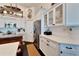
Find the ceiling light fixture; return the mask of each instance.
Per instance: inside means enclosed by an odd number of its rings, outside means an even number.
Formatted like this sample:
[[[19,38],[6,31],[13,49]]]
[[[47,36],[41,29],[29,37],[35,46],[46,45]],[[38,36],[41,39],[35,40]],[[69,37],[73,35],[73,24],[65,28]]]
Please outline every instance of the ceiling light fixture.
[[[16,6],[12,6],[12,4],[8,5],[10,6],[6,5],[0,7],[0,14],[4,14],[9,15],[18,16],[23,17],[23,11],[21,11],[21,9],[17,7],[17,3]]]

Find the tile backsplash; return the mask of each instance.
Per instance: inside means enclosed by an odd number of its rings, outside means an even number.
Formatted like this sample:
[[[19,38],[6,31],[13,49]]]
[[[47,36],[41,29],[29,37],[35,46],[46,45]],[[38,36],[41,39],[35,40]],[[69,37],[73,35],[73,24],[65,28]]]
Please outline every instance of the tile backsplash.
[[[23,27],[18,27],[16,23],[4,23],[4,26],[2,27],[0,27],[0,33],[5,33],[3,34],[11,33],[15,33],[19,32],[23,31],[24,32],[25,31]],[[19,31],[19,30],[20,30],[21,31]]]
[[[49,27],[50,31],[52,31],[52,35],[53,34],[61,36],[68,36],[79,37],[79,26],[72,27],[60,26],[52,26],[54,27]],[[46,29],[47,29],[47,28],[46,27]],[[70,31],[70,29],[71,29],[71,30]]]
[[[17,32],[17,28],[11,27],[12,28],[8,27],[5,28],[6,27],[4,27],[2,28],[0,28],[0,32],[5,33],[9,32],[8,31],[12,33],[16,32],[15,33]]]

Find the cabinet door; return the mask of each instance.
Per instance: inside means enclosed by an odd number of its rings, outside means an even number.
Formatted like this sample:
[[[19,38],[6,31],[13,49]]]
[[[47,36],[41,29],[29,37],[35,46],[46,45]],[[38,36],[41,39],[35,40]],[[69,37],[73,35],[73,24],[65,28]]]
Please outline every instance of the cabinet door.
[[[47,55],[47,51],[48,49],[44,40],[46,40],[44,38],[40,38],[40,43],[39,41],[41,51],[46,55]]]
[[[63,56],[79,56],[79,47],[77,45],[67,44],[60,44],[60,55]]]
[[[47,50],[46,54],[48,55],[46,56],[57,56],[59,52],[58,51],[57,47],[52,46],[50,43],[46,43]]]
[[[65,6],[65,19],[66,23],[65,21],[66,25],[67,26],[75,26],[79,25],[79,3],[67,3]]]
[[[55,7],[55,25],[59,24],[58,25],[64,24],[63,23],[63,4],[61,4]]]
[[[54,18],[53,17],[54,11],[52,10],[47,13],[48,15],[48,25],[51,26],[54,24]]]
[[[40,38],[40,48],[45,55],[50,56],[57,56],[59,53],[58,44],[56,43],[52,43],[54,42],[50,43],[52,42],[48,40],[50,39],[43,38]]]
[[[50,40],[51,39],[46,39],[46,45],[48,49],[47,52],[48,50],[47,55],[52,56],[50,55],[55,56],[59,55],[59,47],[58,43]]]
[[[47,14],[45,14],[44,17],[44,25],[46,28],[47,24]]]

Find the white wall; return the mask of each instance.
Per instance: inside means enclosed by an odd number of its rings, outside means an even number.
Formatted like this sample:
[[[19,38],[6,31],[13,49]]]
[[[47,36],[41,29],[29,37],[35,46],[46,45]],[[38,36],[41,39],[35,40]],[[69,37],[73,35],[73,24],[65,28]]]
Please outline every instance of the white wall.
[[[24,42],[25,41],[33,42],[34,41],[33,36],[33,21],[26,21],[26,34],[24,40],[25,38]]]
[[[52,32],[52,34],[60,36],[67,36],[68,37],[69,36],[75,38],[73,39],[78,39],[79,37],[79,26],[72,27],[60,26],[53,26],[55,27],[51,27],[50,29]],[[72,28],[72,31],[68,30],[71,28]]]
[[[28,19],[27,16],[27,10],[30,9],[23,6],[17,4],[17,7],[18,7],[19,9],[20,7],[23,12],[24,19],[20,18],[15,18],[12,20],[8,18],[7,17],[5,21],[5,18],[2,22],[2,20],[0,20],[2,23],[3,24],[3,23],[8,22],[16,22],[18,27],[24,27],[26,31],[25,36],[24,34],[24,39],[25,41],[29,41],[33,42],[34,41],[33,38],[33,23],[35,20],[39,20],[39,19],[43,20],[43,18],[42,18],[40,13],[42,12],[41,10],[39,13],[40,8],[38,7],[29,7],[33,10],[32,17],[33,15],[32,19]],[[43,6],[45,8],[43,9],[48,8],[48,5],[44,4]],[[42,25],[42,32],[44,32],[44,29]],[[5,4],[0,4],[3,5],[7,5]],[[13,6],[16,6],[16,5],[13,4]],[[43,11],[44,12],[46,10],[43,10]],[[9,5],[11,4],[6,4]],[[2,26],[4,25],[1,25],[1,27]],[[1,17],[1,19],[2,19],[2,18]],[[8,20],[7,21],[7,19],[8,19]],[[19,19],[20,19],[20,20],[19,21]],[[42,24],[42,23],[41,22],[41,24]],[[30,31],[31,31],[31,32],[30,33]]]
[[[4,27],[5,23],[16,23],[17,25],[17,27],[25,27],[25,19],[23,18],[18,18],[6,16],[2,16],[1,18],[0,16],[0,27]]]

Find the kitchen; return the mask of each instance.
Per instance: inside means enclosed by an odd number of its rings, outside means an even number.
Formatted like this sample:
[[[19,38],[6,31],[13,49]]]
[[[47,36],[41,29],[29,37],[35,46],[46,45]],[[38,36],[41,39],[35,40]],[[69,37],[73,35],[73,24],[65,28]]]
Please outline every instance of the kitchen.
[[[78,51],[79,45],[78,47],[79,43],[78,38],[79,38],[78,33],[79,35],[78,31],[79,33],[79,26],[77,25],[79,25],[78,21],[79,23],[78,16],[79,13],[78,12],[79,7],[78,9],[79,4],[77,3],[68,3],[64,4],[55,4],[52,9],[51,7],[48,12],[44,14],[44,18],[45,17],[42,21],[46,22],[43,24],[42,22],[43,26],[42,29],[45,29],[41,32],[43,32],[40,36],[40,48],[45,55],[48,56],[78,56],[78,53],[79,49]]]
[[[23,3],[25,4],[21,3],[22,4],[16,3],[18,4],[14,3],[12,4],[6,3],[8,4],[0,4],[1,8],[0,6],[0,39],[2,39],[2,41],[5,37],[5,41],[2,42],[5,42],[6,40],[6,43],[10,43],[12,42],[10,41],[9,40],[14,39],[11,41],[14,42],[19,42],[17,46],[16,46],[18,49],[18,45],[22,45],[26,44],[27,46],[27,43],[30,43],[34,45],[36,50],[41,54],[41,56],[43,55],[48,56],[79,56],[79,39],[78,41],[79,35],[78,37],[79,31],[79,21],[78,17],[79,13],[78,12],[79,8],[79,4],[77,3]],[[9,39],[8,42],[7,41],[7,37]],[[17,50],[16,51],[14,50],[16,54]],[[1,55],[5,55],[7,54],[3,54]],[[3,44],[5,43],[0,43]],[[19,40],[18,38],[19,36]],[[16,37],[16,41],[15,39]],[[36,56],[35,54],[34,56]],[[39,56],[38,54],[37,56]],[[19,49],[18,50],[19,52]]]

